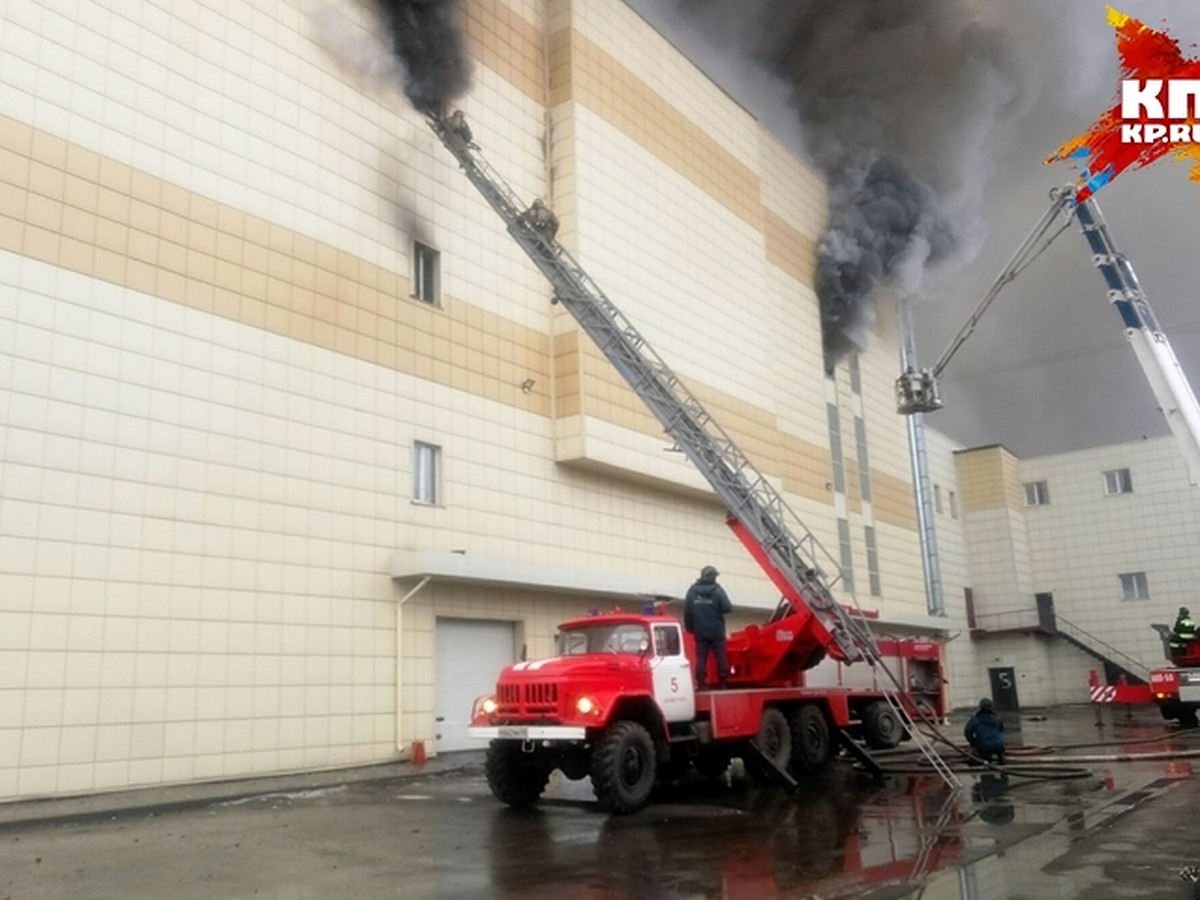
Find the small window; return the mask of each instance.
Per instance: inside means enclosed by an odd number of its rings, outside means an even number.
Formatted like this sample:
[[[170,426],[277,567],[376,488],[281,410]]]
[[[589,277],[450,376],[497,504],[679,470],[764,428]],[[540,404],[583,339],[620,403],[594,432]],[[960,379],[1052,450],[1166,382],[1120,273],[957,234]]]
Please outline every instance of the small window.
[[[680,632],[677,627],[668,625],[656,625],[653,630],[655,647],[657,656],[678,656],[681,652]]]
[[[1130,468],[1124,468],[1104,471],[1105,495],[1113,495],[1133,492]]]
[[[1046,481],[1024,483],[1025,501],[1026,506],[1032,506],[1049,505],[1049,501],[1048,486]]]
[[[422,504],[435,505],[440,502],[440,464],[441,447],[417,441],[413,445],[412,469],[413,473],[413,502]]]
[[[934,485],[934,491],[935,509],[937,514],[943,514],[943,505],[941,487],[938,485]]]
[[[948,495],[951,519],[957,519],[959,515],[957,499],[955,491],[951,490]]]
[[[1119,574],[1123,600],[1141,600],[1149,598],[1147,578],[1145,572],[1133,572]]]
[[[436,305],[439,301],[439,265],[440,255],[439,251],[418,242],[414,242],[413,258],[414,262],[413,283],[413,298]]]

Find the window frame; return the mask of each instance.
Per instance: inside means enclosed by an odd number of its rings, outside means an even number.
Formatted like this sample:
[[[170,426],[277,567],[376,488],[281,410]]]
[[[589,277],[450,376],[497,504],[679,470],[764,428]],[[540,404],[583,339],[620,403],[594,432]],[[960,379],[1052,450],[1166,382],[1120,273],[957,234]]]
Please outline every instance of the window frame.
[[[417,505],[428,506],[442,506],[442,446],[425,441],[414,440],[412,444],[411,460],[412,468],[411,502]],[[420,463],[423,450],[432,450],[430,456],[432,463],[432,471],[426,478]],[[425,496],[425,486],[429,488],[430,497]]]
[[[1150,599],[1147,575],[1145,571],[1118,573],[1122,601],[1141,601]]]
[[[1047,480],[1041,480],[1023,483],[1023,488],[1026,507],[1033,507],[1050,505],[1048,485]],[[1031,498],[1031,488],[1033,490],[1032,501]]]
[[[1133,493],[1132,476],[1130,467],[1121,467],[1102,471],[1106,496],[1116,496]]]
[[[411,299],[437,307],[441,305],[441,282],[440,263],[441,253],[437,248],[423,242],[414,240],[412,244],[413,262]],[[428,267],[432,267],[432,272],[427,275]],[[427,281],[433,282],[427,285]]]

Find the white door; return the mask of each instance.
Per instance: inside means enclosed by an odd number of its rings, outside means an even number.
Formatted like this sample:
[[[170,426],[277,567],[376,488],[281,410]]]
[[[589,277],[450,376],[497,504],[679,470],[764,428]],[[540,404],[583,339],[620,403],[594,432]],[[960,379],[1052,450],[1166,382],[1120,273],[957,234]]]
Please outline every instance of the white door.
[[[667,722],[689,721],[695,717],[695,694],[691,665],[684,651],[681,631],[678,623],[663,623],[652,626],[654,655],[651,662],[654,696]]]
[[[515,661],[514,646],[514,625],[509,622],[438,618],[436,625],[436,668],[435,707],[437,752],[485,748],[485,742],[469,738],[466,732],[474,701],[480,696],[494,691],[498,675],[503,668]]]

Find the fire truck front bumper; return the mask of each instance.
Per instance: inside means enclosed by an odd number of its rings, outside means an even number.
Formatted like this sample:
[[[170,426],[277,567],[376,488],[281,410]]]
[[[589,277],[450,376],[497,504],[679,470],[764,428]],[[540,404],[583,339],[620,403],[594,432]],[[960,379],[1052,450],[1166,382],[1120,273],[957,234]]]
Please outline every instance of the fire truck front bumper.
[[[551,741],[583,741],[586,737],[586,729],[581,726],[504,725],[494,726],[469,726],[467,730],[470,737],[481,739],[497,739]]]

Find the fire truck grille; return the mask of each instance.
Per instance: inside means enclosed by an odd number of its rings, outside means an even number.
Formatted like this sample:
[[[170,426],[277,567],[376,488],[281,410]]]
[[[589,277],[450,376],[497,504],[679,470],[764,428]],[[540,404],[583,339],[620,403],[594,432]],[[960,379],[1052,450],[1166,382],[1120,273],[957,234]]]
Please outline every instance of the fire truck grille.
[[[553,683],[500,684],[497,696],[500,713],[512,715],[534,715],[555,714],[558,710],[558,685]]]

